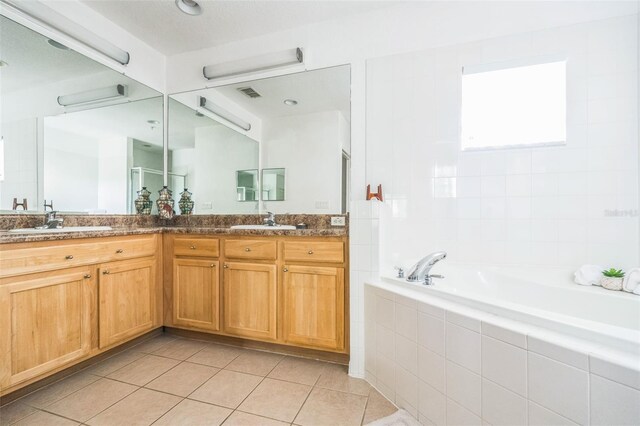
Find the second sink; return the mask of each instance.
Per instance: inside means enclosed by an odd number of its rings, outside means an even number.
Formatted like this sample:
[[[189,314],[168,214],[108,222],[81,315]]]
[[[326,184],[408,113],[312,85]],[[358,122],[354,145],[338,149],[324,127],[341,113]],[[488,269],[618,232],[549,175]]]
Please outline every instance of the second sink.
[[[273,231],[290,230],[296,230],[295,226],[291,225],[276,225],[272,226],[264,225],[235,225],[230,227],[233,230],[269,230]]]

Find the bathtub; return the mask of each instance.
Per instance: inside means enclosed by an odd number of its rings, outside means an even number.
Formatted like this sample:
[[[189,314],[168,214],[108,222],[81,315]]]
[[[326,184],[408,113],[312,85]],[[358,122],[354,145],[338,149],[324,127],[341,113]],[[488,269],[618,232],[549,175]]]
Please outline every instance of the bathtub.
[[[548,330],[591,343],[601,345],[603,349],[621,351],[629,355],[640,356],[640,296],[620,291],[611,291],[595,286],[581,286],[574,283],[562,271],[544,270],[544,277],[536,270],[468,266],[442,263],[433,268],[431,273],[444,275],[445,279],[434,279],[434,285],[428,286],[388,276],[381,279],[381,284],[406,295],[430,302],[438,299],[445,303],[471,308],[482,314],[487,314],[514,321],[526,332],[531,327]]]

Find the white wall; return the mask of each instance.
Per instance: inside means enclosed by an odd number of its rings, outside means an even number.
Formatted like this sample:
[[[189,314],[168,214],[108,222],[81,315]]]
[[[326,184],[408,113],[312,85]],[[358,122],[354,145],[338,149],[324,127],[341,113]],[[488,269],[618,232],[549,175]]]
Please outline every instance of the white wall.
[[[194,151],[195,161],[195,168],[198,178],[190,181],[192,197],[195,202],[194,213],[203,214],[225,214],[258,213],[258,202],[238,202],[236,194],[236,170],[258,169],[259,153],[257,142],[237,132],[220,125],[215,126],[197,128],[195,135],[195,147]],[[212,208],[206,207],[209,202]]]
[[[263,121],[263,132],[261,148],[262,168],[285,168],[285,201],[265,201],[266,209],[275,213],[298,213],[323,214],[340,212],[341,192],[341,150],[348,142],[344,141],[344,134],[341,130],[341,124],[344,120],[341,113],[337,111],[325,112],[276,118]]]
[[[3,123],[1,134],[4,142],[4,180],[0,182],[0,209],[12,209],[13,198],[17,198],[20,204],[25,197],[27,199],[29,210],[37,208],[37,174],[36,138],[38,123],[36,118],[24,118],[19,120]]]
[[[98,210],[112,214],[123,214],[127,212],[127,193],[128,179],[130,167],[128,163],[128,159],[131,155],[132,145],[127,138],[114,138],[116,139],[103,140],[99,141],[98,148],[98,155],[99,159],[98,168],[99,172],[97,194],[98,192]]]

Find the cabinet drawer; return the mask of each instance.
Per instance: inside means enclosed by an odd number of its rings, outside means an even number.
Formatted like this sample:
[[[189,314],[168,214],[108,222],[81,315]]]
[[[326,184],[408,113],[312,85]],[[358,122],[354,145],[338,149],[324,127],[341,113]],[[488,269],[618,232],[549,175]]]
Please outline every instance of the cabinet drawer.
[[[344,263],[344,243],[339,241],[288,241],[284,243],[284,261],[291,261],[318,262],[331,263]]]
[[[270,239],[268,240],[226,240],[224,251],[227,258],[243,259],[266,260],[275,260],[277,253],[276,243],[275,239]]]
[[[175,237],[174,242],[174,249],[173,251],[175,256],[213,257],[219,257],[219,239],[209,238]]]
[[[156,250],[156,235],[126,238],[108,241],[97,239],[93,242],[88,242],[60,245],[56,242],[27,248],[12,248],[0,252],[0,276],[10,276],[65,268],[139,257],[154,255]]]

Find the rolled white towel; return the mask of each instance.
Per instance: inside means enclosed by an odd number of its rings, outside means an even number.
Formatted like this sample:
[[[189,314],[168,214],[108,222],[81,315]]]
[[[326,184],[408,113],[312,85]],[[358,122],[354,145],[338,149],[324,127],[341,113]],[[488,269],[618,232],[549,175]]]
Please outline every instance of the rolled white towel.
[[[577,284],[584,285],[599,285],[600,280],[602,276],[603,267],[596,265],[582,265],[574,274],[574,280]]]
[[[640,268],[634,268],[626,272],[623,284],[623,290],[629,292],[636,294],[640,294]]]

